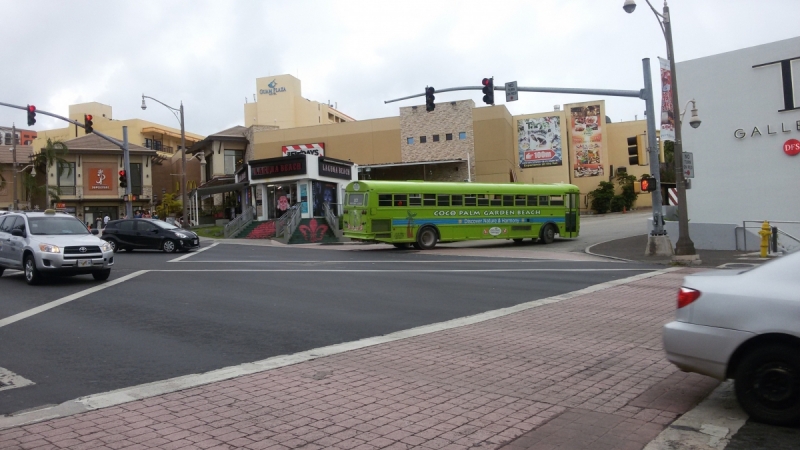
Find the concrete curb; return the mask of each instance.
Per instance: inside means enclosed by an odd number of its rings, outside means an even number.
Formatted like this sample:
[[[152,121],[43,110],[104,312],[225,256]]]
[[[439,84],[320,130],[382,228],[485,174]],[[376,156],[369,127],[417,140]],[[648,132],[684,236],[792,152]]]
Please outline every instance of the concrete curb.
[[[591,249],[596,246],[619,239],[612,239],[614,240],[609,240],[593,244],[588,246],[584,249],[584,253],[594,256],[599,257],[606,258],[618,261],[627,262],[639,262],[637,261],[631,260],[623,258],[605,255],[592,252]]]

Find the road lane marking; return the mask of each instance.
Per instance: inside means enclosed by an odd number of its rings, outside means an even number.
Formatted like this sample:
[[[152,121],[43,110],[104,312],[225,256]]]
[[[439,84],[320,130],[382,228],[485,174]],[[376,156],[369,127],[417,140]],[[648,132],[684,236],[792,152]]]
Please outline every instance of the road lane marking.
[[[26,386],[35,384],[35,383],[7,369],[0,367],[0,391],[23,387]]]
[[[611,268],[589,269],[550,269],[528,268],[504,269],[308,269],[299,268],[295,269],[175,269],[151,270],[151,272],[296,272],[361,272],[414,273],[447,273],[470,272],[599,272],[630,271],[649,272],[657,269],[639,268]]]
[[[65,402],[59,405],[0,418],[0,430],[67,416],[179,391],[203,385],[279,368],[350,351],[482,322],[614,287],[682,269],[678,267],[671,267],[625,278],[597,284],[578,290],[505,308],[447,321],[400,331],[380,336],[337,344],[288,355],[277,356],[263,360],[219,369],[200,374],[192,374],[88,396]]]
[[[342,260],[338,261],[320,260],[221,260],[217,261],[207,260],[203,260],[181,261],[188,263],[211,263],[215,264],[222,263],[265,263],[298,264],[323,263],[328,264],[337,263],[356,264],[360,263],[383,264],[408,263],[417,264],[446,264],[450,263],[459,264],[468,263],[475,264],[479,263],[483,264],[490,263],[511,263],[515,264],[526,263],[567,262],[604,263],[609,263],[610,261],[563,260],[537,259],[525,259],[517,258],[515,259],[493,259],[471,260],[454,260],[450,261],[444,260],[427,261],[409,260],[397,260],[393,261],[383,260]]]
[[[167,261],[168,262],[178,262],[183,261],[183,260],[195,255],[219,245],[219,243],[214,243],[209,246],[205,247],[204,247],[194,252],[187,253],[187,254],[177,258]]]
[[[119,284],[148,272],[148,270],[141,270],[130,274],[76,293],[22,312],[0,320],[0,328],[64,304],[91,294]]]

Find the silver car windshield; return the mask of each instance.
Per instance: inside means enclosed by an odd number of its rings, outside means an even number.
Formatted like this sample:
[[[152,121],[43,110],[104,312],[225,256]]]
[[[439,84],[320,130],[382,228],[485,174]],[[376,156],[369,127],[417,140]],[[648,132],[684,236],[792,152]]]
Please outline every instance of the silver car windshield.
[[[169,230],[173,229],[177,229],[178,227],[166,222],[159,220],[152,220],[150,222],[158,226],[163,229]]]
[[[28,220],[30,228],[30,233],[34,235],[86,235],[90,233],[85,225],[77,219],[70,217],[29,217]]]

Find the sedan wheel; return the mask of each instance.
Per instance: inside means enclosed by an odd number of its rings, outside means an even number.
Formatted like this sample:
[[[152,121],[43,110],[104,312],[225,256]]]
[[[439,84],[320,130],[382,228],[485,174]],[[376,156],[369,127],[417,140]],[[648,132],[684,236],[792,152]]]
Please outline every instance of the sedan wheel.
[[[107,240],[107,241],[111,247],[114,253],[117,253],[119,250],[118,246],[115,240],[111,239]]]
[[[795,348],[788,345],[770,345],[754,349],[741,360],[735,375],[735,389],[738,400],[742,407],[754,420],[774,425],[785,426],[800,423],[800,355]]]
[[[34,285],[38,284],[41,280],[42,276],[37,267],[36,268],[35,258],[31,255],[25,256],[24,265],[24,271],[26,280],[29,285]]]
[[[175,242],[171,240],[165,240],[162,245],[162,250],[167,253],[173,253],[175,252],[177,248]]]

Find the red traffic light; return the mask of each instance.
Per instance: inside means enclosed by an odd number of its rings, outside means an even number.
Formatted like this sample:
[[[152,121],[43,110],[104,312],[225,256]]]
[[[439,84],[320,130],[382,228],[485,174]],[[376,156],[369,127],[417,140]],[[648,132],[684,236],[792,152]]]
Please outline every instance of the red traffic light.
[[[28,105],[28,111],[30,112],[34,112],[36,111],[36,107],[33,105]]]
[[[489,78],[485,78],[482,80],[482,84],[485,86],[489,86],[489,85],[491,81]]]
[[[645,192],[652,192],[656,190],[656,183],[655,179],[651,178],[643,178],[640,183],[641,190]]]
[[[120,170],[119,172],[119,176],[122,177],[124,177],[126,174],[125,170]]]
[[[28,105],[27,108],[27,122],[28,126],[32,126],[35,124],[36,120],[36,107],[33,105]]]
[[[91,121],[93,118],[93,116],[91,115],[85,115],[85,117],[86,119]]]

